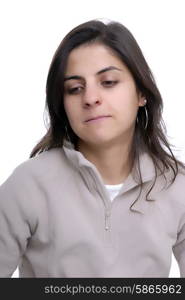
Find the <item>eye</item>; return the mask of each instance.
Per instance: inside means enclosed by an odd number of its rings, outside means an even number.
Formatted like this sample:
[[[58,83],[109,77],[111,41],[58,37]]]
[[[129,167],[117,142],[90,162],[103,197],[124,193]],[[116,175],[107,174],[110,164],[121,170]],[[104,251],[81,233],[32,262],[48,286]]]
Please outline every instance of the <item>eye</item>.
[[[103,81],[102,83],[104,86],[111,87],[118,83],[118,81],[106,80],[107,81]]]
[[[84,88],[80,86],[76,87],[67,89],[67,93],[70,94],[77,94],[81,92],[81,88],[82,89]]]

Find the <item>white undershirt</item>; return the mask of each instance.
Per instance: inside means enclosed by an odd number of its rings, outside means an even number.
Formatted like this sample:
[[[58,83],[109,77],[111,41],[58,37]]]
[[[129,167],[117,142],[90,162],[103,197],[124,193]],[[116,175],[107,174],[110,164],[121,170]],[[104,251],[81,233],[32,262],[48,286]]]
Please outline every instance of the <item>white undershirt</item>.
[[[118,194],[121,187],[122,187],[123,183],[115,185],[105,185],[105,186],[107,189],[108,190],[111,201],[113,201],[113,200],[117,195]]]

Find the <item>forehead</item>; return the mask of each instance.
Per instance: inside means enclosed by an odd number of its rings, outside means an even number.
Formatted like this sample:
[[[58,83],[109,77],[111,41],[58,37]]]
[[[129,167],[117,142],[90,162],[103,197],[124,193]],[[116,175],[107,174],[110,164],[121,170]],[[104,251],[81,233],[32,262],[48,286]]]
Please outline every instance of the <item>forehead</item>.
[[[72,73],[78,73],[85,72],[85,73],[89,71],[94,73],[101,69],[106,67],[110,65],[113,65],[120,68],[126,68],[125,64],[122,61],[114,51],[110,48],[102,44],[99,44],[96,43],[92,44],[85,44],[78,47],[72,50],[69,55],[66,67],[66,74],[69,75]]]

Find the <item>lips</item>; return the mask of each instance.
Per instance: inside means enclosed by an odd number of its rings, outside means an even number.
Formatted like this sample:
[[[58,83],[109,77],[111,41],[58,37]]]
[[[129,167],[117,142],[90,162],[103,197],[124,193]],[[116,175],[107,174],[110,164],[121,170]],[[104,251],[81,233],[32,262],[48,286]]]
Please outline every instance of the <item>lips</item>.
[[[93,117],[86,120],[84,121],[87,122],[100,119],[110,117],[110,115],[101,115],[99,116]]]

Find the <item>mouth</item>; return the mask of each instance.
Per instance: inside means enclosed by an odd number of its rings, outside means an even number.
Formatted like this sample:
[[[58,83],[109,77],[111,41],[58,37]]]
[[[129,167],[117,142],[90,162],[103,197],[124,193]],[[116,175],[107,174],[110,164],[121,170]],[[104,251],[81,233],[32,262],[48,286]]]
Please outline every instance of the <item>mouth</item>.
[[[101,120],[111,117],[112,116],[106,115],[108,116],[104,115],[105,116],[101,115],[103,116],[99,116],[91,118],[86,120],[85,123],[95,122]]]

